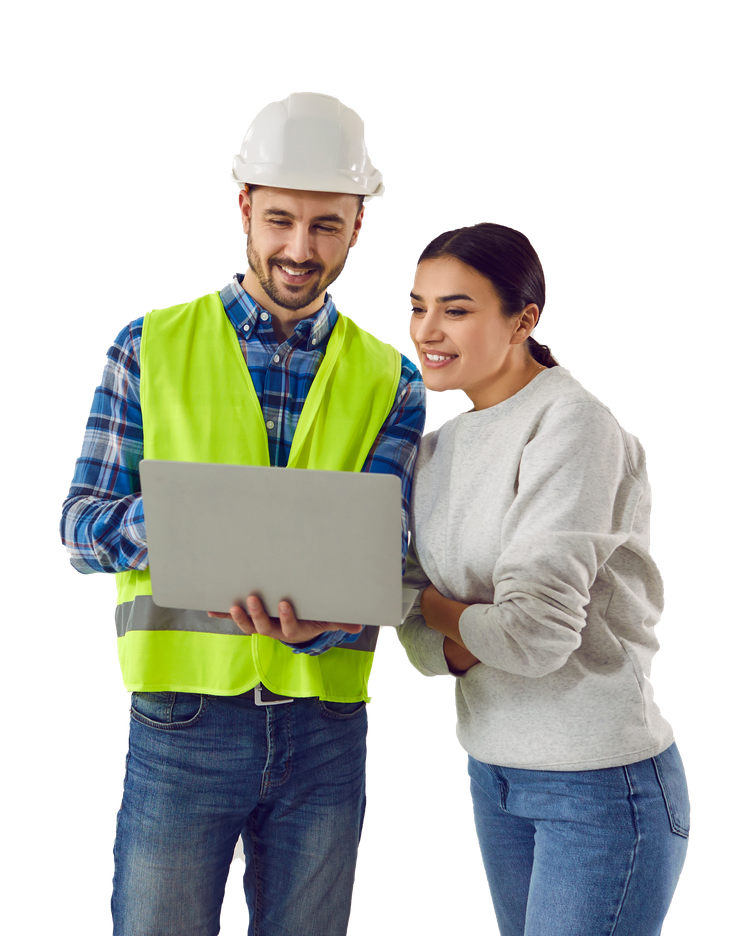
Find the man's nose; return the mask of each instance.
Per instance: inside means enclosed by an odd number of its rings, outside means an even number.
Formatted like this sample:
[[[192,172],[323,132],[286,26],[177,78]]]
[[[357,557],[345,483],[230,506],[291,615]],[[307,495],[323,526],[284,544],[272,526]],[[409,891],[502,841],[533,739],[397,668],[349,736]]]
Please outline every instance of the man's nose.
[[[292,230],[290,238],[287,245],[287,251],[289,258],[297,263],[303,263],[311,258],[313,254],[310,236],[306,226],[296,225]]]

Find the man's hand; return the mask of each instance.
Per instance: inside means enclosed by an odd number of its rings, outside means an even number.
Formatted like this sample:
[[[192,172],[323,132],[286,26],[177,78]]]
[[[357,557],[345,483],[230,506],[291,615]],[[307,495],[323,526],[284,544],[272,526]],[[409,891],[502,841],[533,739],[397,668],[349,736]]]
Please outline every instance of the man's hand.
[[[279,618],[269,618],[261,600],[252,594],[247,601],[247,611],[238,605],[233,606],[228,613],[209,612],[209,617],[231,618],[245,634],[260,634],[281,640],[287,643],[301,643],[311,640],[326,631],[342,630],[348,633],[359,633],[363,628],[359,625],[303,620],[298,622],[290,603],[286,601],[280,602],[278,606]]]

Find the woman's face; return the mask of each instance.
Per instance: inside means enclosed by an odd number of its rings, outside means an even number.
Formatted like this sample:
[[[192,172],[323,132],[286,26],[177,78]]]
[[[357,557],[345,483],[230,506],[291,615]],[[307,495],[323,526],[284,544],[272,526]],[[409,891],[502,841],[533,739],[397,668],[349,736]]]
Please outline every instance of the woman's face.
[[[503,315],[499,298],[490,281],[457,258],[445,257],[421,262],[417,269],[412,294],[412,312],[410,335],[417,351],[425,385],[432,390],[462,389],[470,398],[476,409],[482,409],[495,404],[505,397],[501,389],[507,381],[513,360],[527,334],[518,335],[518,319]]]

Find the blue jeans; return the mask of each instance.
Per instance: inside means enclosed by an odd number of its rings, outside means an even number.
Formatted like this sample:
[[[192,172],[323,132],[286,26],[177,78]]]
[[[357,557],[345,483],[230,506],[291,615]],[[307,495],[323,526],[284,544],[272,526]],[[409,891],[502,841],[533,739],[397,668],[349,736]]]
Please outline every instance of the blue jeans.
[[[675,744],[658,756],[622,767],[575,772],[510,769],[483,763],[469,756],[469,770],[477,833],[500,932],[508,936],[658,936],[671,901],[686,855],[689,827],[689,802],[684,770]]]
[[[129,748],[122,804],[117,821],[112,909],[115,936],[215,936],[219,931],[220,910],[235,845],[241,834],[246,857],[244,885],[250,916],[249,935],[258,936],[342,936],[346,933],[358,846],[365,809],[365,763],[367,720],[365,703],[335,703],[303,698],[283,705],[256,706],[252,693],[229,698],[165,692],[133,694]]]

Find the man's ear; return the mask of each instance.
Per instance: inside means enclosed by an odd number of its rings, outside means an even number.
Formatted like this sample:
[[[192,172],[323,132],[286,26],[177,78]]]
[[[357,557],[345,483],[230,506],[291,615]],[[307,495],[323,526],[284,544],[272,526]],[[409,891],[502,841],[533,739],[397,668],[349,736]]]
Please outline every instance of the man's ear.
[[[242,190],[239,194],[239,204],[242,220],[243,231],[247,235],[250,229],[250,219],[252,211],[252,199],[250,193],[246,190]]]
[[[350,247],[354,246],[358,239],[362,224],[365,209],[364,204],[359,211],[354,224],[354,228],[351,241],[350,242]]]

